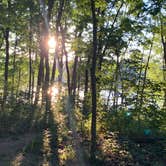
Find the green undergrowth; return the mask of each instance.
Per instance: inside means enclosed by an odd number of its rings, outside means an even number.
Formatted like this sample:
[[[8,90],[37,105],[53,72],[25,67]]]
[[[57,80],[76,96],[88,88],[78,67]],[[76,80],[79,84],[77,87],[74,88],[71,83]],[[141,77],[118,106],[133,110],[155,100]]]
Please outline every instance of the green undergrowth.
[[[10,107],[6,107],[5,111],[0,113],[0,137],[4,137],[12,135],[23,134],[30,131],[39,131],[43,128],[45,124],[44,119],[44,114],[41,108],[35,107],[31,105],[28,103],[16,103],[14,106]]]
[[[121,111],[117,113],[111,113],[110,111],[104,110],[102,104],[101,107],[98,107],[97,114],[97,157],[96,161],[90,164],[97,166],[137,166],[166,166],[166,145],[165,132],[164,130],[160,130],[160,126],[164,124],[163,120],[161,124],[156,122],[155,128],[150,127],[153,122],[149,120],[143,119],[139,122],[136,115],[128,114],[124,111]],[[82,109],[76,107],[75,113],[77,118],[77,122],[78,129],[82,136],[82,143],[83,147],[89,155],[90,143],[91,119],[91,113],[85,116],[82,115]],[[157,118],[156,116],[152,118]]]

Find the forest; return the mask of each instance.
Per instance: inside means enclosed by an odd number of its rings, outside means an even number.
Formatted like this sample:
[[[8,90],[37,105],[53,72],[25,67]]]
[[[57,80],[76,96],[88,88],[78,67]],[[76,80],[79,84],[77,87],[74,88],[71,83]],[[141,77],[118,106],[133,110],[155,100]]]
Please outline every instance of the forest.
[[[0,166],[166,166],[166,0],[161,0],[0,0]]]

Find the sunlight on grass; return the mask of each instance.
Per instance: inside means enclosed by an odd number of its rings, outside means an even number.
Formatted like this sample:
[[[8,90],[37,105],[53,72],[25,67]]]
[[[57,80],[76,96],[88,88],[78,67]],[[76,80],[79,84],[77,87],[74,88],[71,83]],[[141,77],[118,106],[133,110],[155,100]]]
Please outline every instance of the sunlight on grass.
[[[49,160],[51,156],[51,147],[50,146],[51,134],[49,129],[47,129],[43,131],[43,161],[42,165],[45,166],[49,166]]]
[[[133,158],[131,153],[125,148],[126,146],[126,144],[121,145],[119,141],[118,142],[118,137],[117,133],[110,132],[109,136],[107,138],[103,139],[100,138],[102,143],[100,147],[102,150],[103,154],[106,158],[106,161],[109,160],[107,161],[111,160],[115,162],[115,160],[116,162],[117,160],[120,165],[125,165],[126,163],[125,164],[124,160],[128,162],[129,165],[132,165],[133,163]],[[126,141],[125,143],[127,143]]]
[[[70,134],[70,137],[69,134],[68,129],[66,125],[67,121],[67,115],[64,114],[64,104],[62,98],[63,100],[63,92],[65,92],[65,90],[61,85],[55,84],[52,87],[53,95],[55,95],[55,96],[51,96],[52,98],[52,105],[51,109],[53,118],[56,122],[58,126],[58,138],[59,146],[58,151],[61,165],[65,165],[67,161],[70,161],[75,159],[76,157],[76,153],[74,149],[73,150],[72,142],[73,140]],[[60,92],[62,93],[59,93]],[[56,95],[55,94],[56,92]]]
[[[55,84],[53,85],[48,89],[47,93],[51,96],[51,100],[54,102],[56,102],[57,99],[56,99],[59,93],[59,89],[58,85]]]
[[[50,89],[48,90],[48,94],[49,94],[53,97],[55,97],[59,92],[58,88],[55,86],[54,86],[50,87]]]
[[[24,157],[22,153],[18,153],[14,159],[11,164],[13,166],[21,166],[22,164],[22,160],[23,162]]]
[[[75,159],[76,155],[76,154],[72,146],[73,145],[67,145],[69,146],[64,146],[66,147],[62,150],[59,150],[59,152],[61,155],[60,154],[60,159],[64,161],[68,160],[72,160]]]
[[[55,103],[60,102],[58,101],[62,99],[62,96],[64,96],[66,92],[65,86],[64,88],[62,85],[63,84],[55,83],[51,86],[50,86],[47,92],[51,97],[51,102],[52,106],[55,106]]]

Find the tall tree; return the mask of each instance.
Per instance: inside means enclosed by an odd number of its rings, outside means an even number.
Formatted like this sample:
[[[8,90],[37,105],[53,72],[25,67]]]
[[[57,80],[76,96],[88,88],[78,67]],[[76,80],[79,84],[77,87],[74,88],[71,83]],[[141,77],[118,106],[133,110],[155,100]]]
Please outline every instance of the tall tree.
[[[6,56],[5,59],[5,64],[4,79],[4,85],[3,100],[2,105],[2,109],[3,111],[6,103],[6,99],[8,94],[8,78],[9,62],[9,37],[10,29],[8,25],[4,30],[5,47]],[[11,1],[9,0],[7,2],[7,20],[9,21],[11,6]]]
[[[71,95],[71,91],[70,78],[70,74],[68,60],[68,53],[67,52],[65,42],[66,44],[66,37],[65,39],[66,33],[66,28],[62,28],[62,27],[61,25],[61,30],[62,40],[62,44],[63,52],[65,56],[66,60],[65,62],[66,66],[67,78],[68,92],[69,97]]]
[[[53,82],[55,79],[56,65],[58,62],[59,54],[59,50],[60,52],[59,47],[60,43],[59,42],[59,36],[60,38],[59,34],[60,36],[59,32],[60,34],[61,21],[63,12],[64,4],[65,1],[64,0],[60,0],[59,3],[59,7],[57,12],[56,23],[55,37],[56,43],[55,53],[54,58],[52,70],[51,81]],[[58,69],[60,67],[58,63]]]
[[[97,23],[96,14],[95,1],[93,0],[91,0],[91,10],[92,14],[93,30],[93,53],[92,57],[91,72],[91,83],[92,99],[92,112],[91,129],[91,157],[92,161],[96,159],[96,107],[97,103],[96,96],[96,69],[97,53]]]
[[[161,18],[160,19],[161,26],[160,30],[161,36],[161,40],[163,48],[163,73],[164,81],[166,81],[166,70],[165,72],[166,68],[166,37],[165,33],[163,32],[166,32],[166,31],[164,31],[165,29],[164,30],[164,25],[163,20],[165,19]],[[166,108],[166,87],[164,90],[164,100],[163,107]]]

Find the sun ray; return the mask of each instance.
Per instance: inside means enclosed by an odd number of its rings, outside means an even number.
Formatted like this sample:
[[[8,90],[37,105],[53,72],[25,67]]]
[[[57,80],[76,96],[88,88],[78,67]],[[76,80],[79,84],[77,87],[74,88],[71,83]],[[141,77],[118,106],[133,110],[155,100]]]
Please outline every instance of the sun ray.
[[[55,49],[56,43],[56,41],[54,37],[50,37],[48,41],[48,45],[50,49]]]

